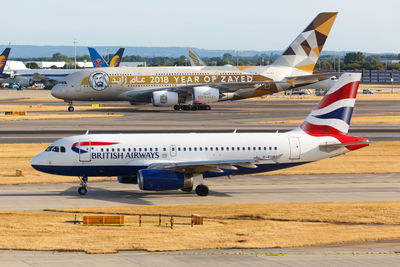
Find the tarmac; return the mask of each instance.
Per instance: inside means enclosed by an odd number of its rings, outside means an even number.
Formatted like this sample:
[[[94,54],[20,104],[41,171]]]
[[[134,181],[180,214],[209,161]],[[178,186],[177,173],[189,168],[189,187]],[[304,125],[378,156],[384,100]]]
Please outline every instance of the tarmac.
[[[178,191],[150,192],[139,191],[136,185],[126,185],[115,182],[89,182],[89,193],[85,196],[79,196],[77,192],[78,182],[72,183],[21,185],[0,186],[0,210],[42,210],[46,208],[64,208],[125,205],[148,205],[214,203],[258,203],[344,201],[398,201],[400,197],[400,173],[379,174],[315,175],[277,176],[241,176],[206,180],[211,192],[208,197],[200,197],[192,193],[186,193]],[[296,101],[289,98],[284,101],[242,101],[218,103],[212,106],[212,111],[174,111],[170,108],[157,108],[149,105],[133,106],[123,102],[102,102],[104,109],[93,109],[74,112],[86,114],[99,114],[112,113],[125,115],[117,118],[99,118],[28,121],[0,121],[0,143],[14,143],[51,142],[56,139],[71,135],[85,133],[88,129],[92,132],[114,133],[137,132],[175,132],[234,131],[288,131],[297,125],[263,124],[247,124],[251,122],[275,120],[303,120],[318,102],[313,100]],[[400,240],[384,241],[330,246],[286,249],[274,248],[269,249],[184,251],[161,253],[152,253],[140,251],[130,251],[106,255],[93,255],[77,253],[18,251],[0,251],[0,266],[86,266],[90,265],[103,266],[115,265],[124,266],[179,266],[183,265],[200,266],[208,265],[229,266],[326,266],[349,265],[353,266],[400,265]],[[61,101],[52,99],[49,91],[29,90],[20,91],[10,90],[0,90],[0,105],[35,105],[39,104],[63,107],[61,111],[51,113],[68,114],[67,105]],[[373,141],[400,140],[400,125],[365,125],[351,125],[350,134],[365,137]],[[353,116],[400,115],[400,106],[398,101],[357,101]],[[89,106],[93,103],[75,102],[75,106]],[[33,97],[47,100],[29,100]]]

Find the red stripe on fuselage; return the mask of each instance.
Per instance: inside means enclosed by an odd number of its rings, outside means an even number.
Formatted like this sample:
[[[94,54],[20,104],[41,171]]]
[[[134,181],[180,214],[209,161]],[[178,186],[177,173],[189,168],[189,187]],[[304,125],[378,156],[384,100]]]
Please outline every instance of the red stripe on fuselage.
[[[352,82],[345,85],[333,93],[325,96],[324,97],[317,106],[314,110],[319,109],[321,109],[337,101],[344,99],[352,98],[356,98],[357,92],[359,85],[360,81],[355,81],[357,82]]]
[[[118,142],[100,142],[92,141],[94,142],[89,142],[85,141],[87,142],[77,142],[73,144],[73,147],[79,144],[81,146],[90,146],[88,145],[95,146],[100,146],[119,144]]]

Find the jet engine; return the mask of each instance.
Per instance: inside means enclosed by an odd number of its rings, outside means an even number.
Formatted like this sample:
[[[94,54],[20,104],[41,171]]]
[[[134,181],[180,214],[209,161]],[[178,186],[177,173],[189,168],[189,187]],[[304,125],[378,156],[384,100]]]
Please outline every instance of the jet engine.
[[[202,86],[198,87],[194,87],[193,90],[193,103],[209,103],[218,102],[219,100],[219,91],[218,89],[206,86]]]
[[[193,187],[193,177],[185,174],[173,171],[153,169],[143,169],[138,171],[138,185],[141,190],[152,190],[156,191],[169,190],[184,189]]]
[[[166,91],[156,91],[152,93],[152,102],[153,106],[168,106],[177,105],[179,101],[179,97],[178,93],[174,92]]]

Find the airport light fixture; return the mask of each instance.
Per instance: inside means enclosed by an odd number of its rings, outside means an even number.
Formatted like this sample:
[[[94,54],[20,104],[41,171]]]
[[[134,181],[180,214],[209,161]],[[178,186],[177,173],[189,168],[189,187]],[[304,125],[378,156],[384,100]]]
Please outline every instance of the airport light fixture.
[[[73,42],[74,46],[74,71],[76,71],[76,45],[78,42],[75,37]]]

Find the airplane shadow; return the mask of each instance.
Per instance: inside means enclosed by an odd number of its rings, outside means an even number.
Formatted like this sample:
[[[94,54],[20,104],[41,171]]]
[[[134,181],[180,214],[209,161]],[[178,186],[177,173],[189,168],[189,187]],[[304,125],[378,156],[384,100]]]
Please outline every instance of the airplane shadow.
[[[190,199],[197,198],[200,202],[202,197],[196,195],[194,191],[190,193],[186,192],[181,192],[180,190],[168,191],[142,191],[134,190],[131,188],[127,188],[127,190],[112,190],[105,188],[94,187],[88,186],[88,193],[85,195],[79,195],[77,191],[78,187],[76,186],[72,186],[62,191],[54,191],[51,189],[45,192],[31,193],[12,193],[0,194],[0,197],[27,197],[31,198],[40,197],[55,197],[54,201],[57,201],[57,197],[67,197],[73,200],[78,199],[83,201],[86,199],[96,200],[115,203],[115,205],[127,204],[130,205],[154,205],[153,200],[167,199],[168,197],[174,198],[174,203],[178,202],[183,204],[188,202]],[[218,197],[231,197],[230,193],[225,193],[213,191],[210,190],[209,196]]]

